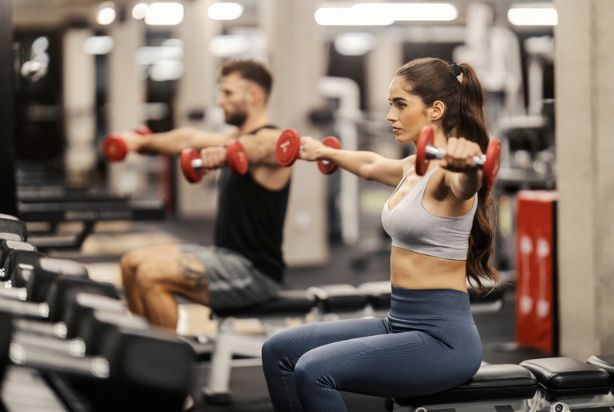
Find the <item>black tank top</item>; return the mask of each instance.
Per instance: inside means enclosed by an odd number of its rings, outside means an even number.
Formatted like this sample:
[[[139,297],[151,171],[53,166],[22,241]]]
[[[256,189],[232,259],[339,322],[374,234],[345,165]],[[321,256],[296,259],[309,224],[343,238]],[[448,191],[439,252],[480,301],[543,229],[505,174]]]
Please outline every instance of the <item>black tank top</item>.
[[[279,190],[270,190],[257,183],[249,170],[244,176],[233,172],[228,168],[224,168],[219,179],[219,192],[217,218],[215,223],[214,244],[234,251],[249,259],[257,269],[277,282],[282,283],[285,266],[282,253],[283,230],[288,200],[290,184]],[[252,135],[264,128],[276,128],[270,124],[248,133]]]

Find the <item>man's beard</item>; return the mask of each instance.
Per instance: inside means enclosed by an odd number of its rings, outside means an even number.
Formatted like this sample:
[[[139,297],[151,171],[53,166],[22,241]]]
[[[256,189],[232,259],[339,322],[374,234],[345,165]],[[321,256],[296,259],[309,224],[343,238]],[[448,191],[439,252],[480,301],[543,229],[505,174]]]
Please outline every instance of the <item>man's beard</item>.
[[[244,125],[247,119],[247,113],[243,112],[233,112],[235,113],[230,113],[225,116],[225,119],[226,123],[234,126],[241,127]]]

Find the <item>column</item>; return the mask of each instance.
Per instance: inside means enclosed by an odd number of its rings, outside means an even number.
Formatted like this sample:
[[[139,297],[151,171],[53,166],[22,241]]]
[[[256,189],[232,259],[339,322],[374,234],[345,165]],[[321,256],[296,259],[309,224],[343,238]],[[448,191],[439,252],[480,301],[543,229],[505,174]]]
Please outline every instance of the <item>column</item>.
[[[271,120],[282,128],[293,127],[303,135],[312,135],[318,137],[317,130],[310,125],[307,118],[308,111],[320,102],[317,86],[324,73],[324,47],[320,31],[313,17],[316,4],[315,0],[285,0],[262,3],[261,26],[265,28],[269,49],[271,66],[274,77],[273,93],[271,97]],[[286,220],[284,252],[286,261],[289,265],[313,265],[325,263],[328,258],[328,245],[326,237],[325,188],[325,179],[319,172],[315,163],[297,161],[294,166],[288,215]]]
[[[610,44],[614,34],[614,4],[609,0],[557,0],[555,4],[559,14],[559,23],[555,30],[556,130],[557,186],[559,190],[558,227],[559,298],[562,353],[583,360],[590,355],[614,352],[614,309],[611,304],[614,291],[614,222],[609,211],[614,210],[614,162],[610,159],[614,149],[612,134],[614,123],[611,110],[614,105],[614,52]]]

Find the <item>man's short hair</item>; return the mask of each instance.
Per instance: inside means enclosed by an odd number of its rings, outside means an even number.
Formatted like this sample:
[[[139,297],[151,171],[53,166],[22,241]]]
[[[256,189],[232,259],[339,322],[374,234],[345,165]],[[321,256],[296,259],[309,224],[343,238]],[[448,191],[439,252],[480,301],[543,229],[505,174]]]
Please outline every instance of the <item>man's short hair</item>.
[[[220,73],[222,77],[227,76],[233,73],[238,73],[243,78],[253,82],[260,86],[264,91],[267,98],[269,96],[272,88],[272,76],[267,67],[257,61],[251,60],[232,60],[225,63],[222,67]]]

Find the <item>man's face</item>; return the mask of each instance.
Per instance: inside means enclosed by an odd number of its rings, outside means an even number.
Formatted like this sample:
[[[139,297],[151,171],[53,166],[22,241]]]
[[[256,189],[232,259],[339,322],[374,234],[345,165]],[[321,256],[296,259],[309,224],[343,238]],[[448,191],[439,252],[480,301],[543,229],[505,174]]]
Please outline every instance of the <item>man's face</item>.
[[[232,73],[221,78],[220,85],[220,90],[218,98],[218,104],[222,109],[224,113],[226,123],[239,127],[245,123],[252,104],[252,97],[250,93],[250,88],[255,86],[251,82],[243,78],[237,73]]]

